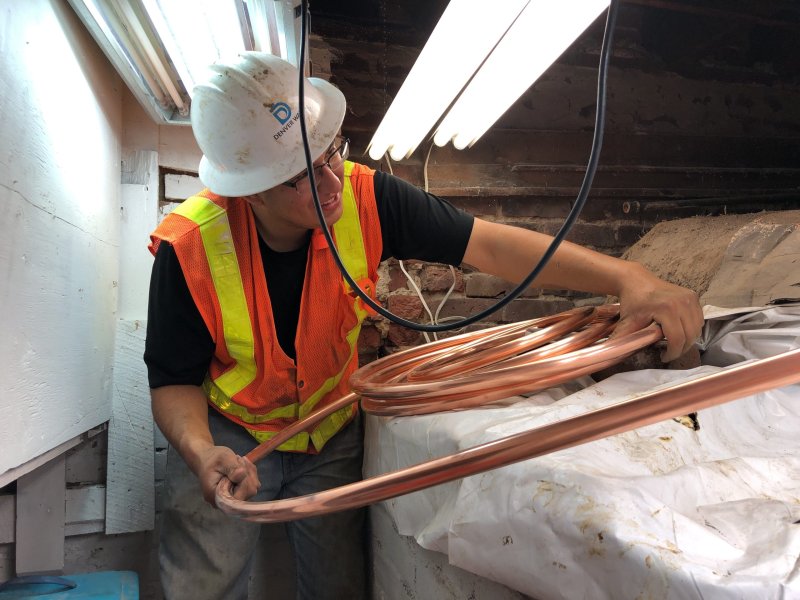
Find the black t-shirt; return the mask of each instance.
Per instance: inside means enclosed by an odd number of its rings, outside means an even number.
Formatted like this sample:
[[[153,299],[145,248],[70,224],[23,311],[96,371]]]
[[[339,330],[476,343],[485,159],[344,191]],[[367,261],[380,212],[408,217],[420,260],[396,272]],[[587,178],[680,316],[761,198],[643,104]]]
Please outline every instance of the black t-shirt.
[[[161,243],[155,258],[151,275],[145,355],[150,386],[154,388],[169,385],[201,385],[214,351],[213,340],[191,296],[174,249],[167,243]],[[374,179],[376,201],[383,241],[382,260],[392,257],[400,259],[416,259],[458,266],[462,261],[473,225],[473,217],[445,201],[389,174],[376,171]],[[274,252],[259,236],[259,242],[279,344],[288,356],[295,358],[294,340],[298,321],[310,234],[302,247],[289,252]]]

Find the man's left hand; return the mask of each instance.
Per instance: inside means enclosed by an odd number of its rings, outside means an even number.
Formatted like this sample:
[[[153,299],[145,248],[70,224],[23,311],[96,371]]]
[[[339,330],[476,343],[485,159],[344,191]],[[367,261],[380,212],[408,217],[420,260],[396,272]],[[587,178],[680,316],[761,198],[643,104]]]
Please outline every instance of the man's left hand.
[[[693,291],[660,279],[639,265],[625,282],[619,296],[620,302],[620,320],[613,335],[615,337],[634,332],[647,326],[653,322],[659,323],[666,341],[667,347],[661,357],[664,362],[669,362],[688,352],[699,338],[704,324],[704,318],[697,294]]]

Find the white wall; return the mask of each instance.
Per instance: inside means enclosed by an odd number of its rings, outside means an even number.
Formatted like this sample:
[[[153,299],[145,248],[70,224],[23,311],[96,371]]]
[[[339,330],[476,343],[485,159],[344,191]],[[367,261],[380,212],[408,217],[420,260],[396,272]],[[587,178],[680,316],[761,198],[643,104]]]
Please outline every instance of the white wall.
[[[109,419],[118,275],[120,179],[121,81],[64,0],[0,0],[0,251],[0,381],[4,382],[0,402],[0,474]]]

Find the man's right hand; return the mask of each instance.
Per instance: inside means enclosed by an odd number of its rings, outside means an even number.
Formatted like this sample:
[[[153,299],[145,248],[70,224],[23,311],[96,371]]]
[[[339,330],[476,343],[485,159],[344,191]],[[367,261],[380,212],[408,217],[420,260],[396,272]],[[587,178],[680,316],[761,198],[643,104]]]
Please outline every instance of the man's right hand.
[[[255,495],[260,487],[260,483],[255,465],[249,460],[236,454],[229,448],[221,446],[211,446],[198,454],[195,471],[200,483],[204,499],[213,506],[215,502],[215,495],[217,486],[222,477],[227,477],[234,485],[232,493],[235,499],[245,500]]]
[[[169,442],[181,455],[200,482],[204,499],[214,506],[216,486],[223,477],[227,477],[234,484],[233,495],[236,499],[245,500],[253,496],[258,490],[260,483],[255,465],[247,459],[237,455],[230,448],[215,445],[209,430],[207,400],[201,387],[188,385],[173,385],[151,389],[153,414],[156,423]]]

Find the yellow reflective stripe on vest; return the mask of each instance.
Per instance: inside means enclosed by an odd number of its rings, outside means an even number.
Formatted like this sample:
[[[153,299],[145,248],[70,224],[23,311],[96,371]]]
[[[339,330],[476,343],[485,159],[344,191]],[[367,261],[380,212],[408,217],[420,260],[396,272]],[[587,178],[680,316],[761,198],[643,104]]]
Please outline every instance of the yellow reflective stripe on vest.
[[[267,413],[261,414],[251,413],[244,407],[234,402],[207,376],[202,386],[208,398],[212,403],[225,412],[235,416],[246,422],[253,424],[264,423],[275,419],[284,418],[297,418],[299,411],[299,403],[294,403],[277,408]]]
[[[212,201],[201,196],[193,196],[179,205],[174,212],[193,221],[198,225],[220,307],[226,348],[236,364],[213,382],[225,397],[230,398],[254,381],[257,373],[253,332],[246,300],[238,261],[226,212]]]
[[[313,434],[310,435],[306,432],[301,432],[297,434],[285,443],[280,445],[277,449],[283,451],[306,451],[309,441],[314,441],[315,448],[319,451],[323,448],[324,444],[340,430],[344,424],[348,422],[353,413],[353,405],[343,408],[330,415],[318,425]],[[273,431],[263,431],[245,428],[259,443],[263,443],[273,438],[279,432]],[[317,439],[321,439],[321,443],[317,444]]]
[[[355,164],[347,160],[344,165],[344,178],[342,195],[343,211],[342,217],[334,224],[333,228],[336,238],[336,245],[343,263],[351,277],[357,282],[368,276],[368,268],[357,204],[350,177]],[[346,291],[350,292],[351,288],[345,279],[344,283]],[[360,316],[359,321],[364,318]]]

